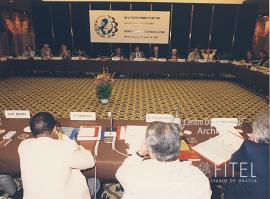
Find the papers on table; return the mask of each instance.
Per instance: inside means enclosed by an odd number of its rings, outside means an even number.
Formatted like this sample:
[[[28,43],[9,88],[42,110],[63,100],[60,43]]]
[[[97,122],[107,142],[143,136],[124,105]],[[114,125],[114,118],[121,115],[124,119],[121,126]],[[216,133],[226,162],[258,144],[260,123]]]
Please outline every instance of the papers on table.
[[[218,166],[219,166],[223,163],[229,161],[233,153],[237,151],[240,147],[243,141],[244,140],[232,134],[227,134],[226,136],[220,135],[217,136],[197,145],[191,148],[206,158],[210,161],[214,163]]]
[[[61,127],[60,130],[65,136],[70,137],[74,129],[76,129],[78,131],[77,140],[80,141],[90,140],[94,141],[101,140],[101,126],[91,126],[87,127],[83,126],[79,128],[67,127]]]
[[[147,127],[148,126],[128,126],[126,127],[125,138],[125,144],[126,142],[129,146],[129,149],[127,150],[128,154],[135,154],[140,148],[143,144],[145,138],[145,134]]]
[[[199,144],[191,148],[212,162],[219,166],[220,165],[225,162],[226,162],[231,159],[232,154],[236,152],[240,147],[243,142],[243,138],[234,127],[237,123],[236,118],[215,118],[211,120],[212,124],[216,129],[219,135],[206,141]]]
[[[81,141],[88,140],[100,140],[101,138],[101,128],[102,130],[101,126],[93,126],[85,127],[87,126],[84,126],[80,127],[77,138],[77,140]]]

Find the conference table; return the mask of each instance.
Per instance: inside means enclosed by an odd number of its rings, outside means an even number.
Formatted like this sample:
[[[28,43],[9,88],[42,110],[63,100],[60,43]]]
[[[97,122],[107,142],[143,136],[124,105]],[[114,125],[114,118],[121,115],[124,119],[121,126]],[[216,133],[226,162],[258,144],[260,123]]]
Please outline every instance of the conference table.
[[[187,75],[200,74],[213,75],[218,77],[222,74],[233,74],[238,83],[251,87],[261,92],[266,95],[269,95],[269,73],[264,73],[257,71],[250,70],[250,67],[243,65],[237,65],[230,62],[226,63],[216,62],[192,62],[188,61],[184,62],[160,61],[144,60],[146,61],[138,61],[126,60],[114,61],[110,59],[97,59],[75,60],[36,60],[14,59],[10,59],[8,60],[0,61],[0,76],[8,77],[13,71],[17,74],[24,74],[28,72],[58,72],[68,73],[77,72],[87,72],[100,73],[106,68],[109,72],[123,74],[127,73],[130,74],[182,74]]]
[[[0,173],[5,173],[17,176],[20,176],[20,168],[18,152],[18,146],[22,140],[17,137],[25,132],[22,130],[29,125],[29,119],[9,119],[3,118],[3,124],[2,128],[7,131],[14,130],[17,132],[14,139],[4,147],[2,143],[0,146]],[[96,159],[96,167],[97,177],[103,180],[115,180],[115,173],[126,157],[123,155],[112,150],[112,144],[101,141],[99,145],[98,152]],[[182,161],[189,160],[193,163],[192,164],[198,167],[210,178],[219,178],[232,177],[232,172],[229,162],[217,167],[213,163],[192,150],[190,151],[180,151],[179,159]],[[188,130],[193,133],[190,135],[183,134],[182,139],[187,140],[193,140],[192,143],[188,143],[190,147],[207,140],[218,135],[216,134],[206,134],[198,133],[198,129],[201,128],[202,130],[211,128],[209,125],[197,125],[191,124],[189,125],[185,125],[184,130]],[[58,121],[60,126],[70,127],[91,126],[102,126],[103,129],[110,126],[110,120],[84,121],[72,121],[61,117]],[[144,120],[116,120],[114,123],[114,127],[130,125],[148,125]],[[128,148],[124,140],[116,140],[116,149],[125,154],[127,153],[126,149]],[[80,144],[94,153],[96,141],[80,141]],[[246,123],[241,126],[244,132],[243,137],[246,138],[246,134],[251,132],[251,128],[250,124]],[[89,169],[82,171],[86,177],[94,176],[94,169]],[[31,137],[30,133],[27,134]]]

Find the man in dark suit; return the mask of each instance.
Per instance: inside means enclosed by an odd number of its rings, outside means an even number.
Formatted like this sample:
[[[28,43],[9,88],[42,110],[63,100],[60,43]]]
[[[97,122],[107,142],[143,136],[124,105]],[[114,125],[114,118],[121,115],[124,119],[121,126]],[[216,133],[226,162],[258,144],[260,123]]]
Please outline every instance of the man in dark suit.
[[[122,60],[122,58],[123,60],[125,56],[124,55],[122,52],[121,48],[117,47],[119,48],[116,48],[115,53],[112,53],[111,57],[113,58],[117,58]]]
[[[159,47],[158,46],[154,46],[153,51],[151,55],[151,59],[159,59],[160,58]]]
[[[140,47],[138,46],[139,45],[135,46],[135,51],[130,54],[130,59],[132,59],[132,60],[136,58],[145,58],[143,51],[140,51]]]
[[[239,199],[237,198],[246,199],[269,199],[269,135],[269,129],[270,121],[268,112],[265,112],[258,115],[252,126],[253,132],[249,137],[249,140],[245,140],[238,151],[233,154],[231,158],[231,163],[233,163],[235,171],[240,172],[240,177],[235,179],[236,181],[232,183],[227,183],[225,191],[225,199]]]
[[[269,67],[269,59],[267,51],[263,50],[261,50],[259,54],[260,59],[259,60],[257,65],[267,67]]]

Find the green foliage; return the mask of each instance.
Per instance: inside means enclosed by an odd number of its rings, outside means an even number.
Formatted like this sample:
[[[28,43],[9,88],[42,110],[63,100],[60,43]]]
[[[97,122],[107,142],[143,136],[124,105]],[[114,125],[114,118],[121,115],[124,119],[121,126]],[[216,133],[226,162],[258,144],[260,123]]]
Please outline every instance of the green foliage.
[[[98,99],[107,99],[111,96],[112,92],[112,86],[109,82],[105,81],[103,81],[99,83],[96,87],[96,95]]]

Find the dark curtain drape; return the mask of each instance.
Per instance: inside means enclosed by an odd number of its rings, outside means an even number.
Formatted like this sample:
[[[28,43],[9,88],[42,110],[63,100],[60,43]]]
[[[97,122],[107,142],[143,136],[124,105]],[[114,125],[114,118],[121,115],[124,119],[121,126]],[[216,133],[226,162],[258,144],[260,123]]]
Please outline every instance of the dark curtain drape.
[[[11,55],[18,56],[22,54],[24,50],[27,45],[32,45],[34,49],[35,47],[35,37],[32,26],[30,20],[30,18],[26,12],[10,10],[6,10],[2,11],[2,18],[3,24],[6,30],[6,34],[2,33],[3,36],[0,36],[1,42],[7,42],[9,47],[8,48],[9,54]]]
[[[267,50],[265,51],[269,52],[269,16],[261,16],[263,17],[259,17],[256,22],[255,31],[253,41],[253,49],[256,55],[258,56],[260,50]]]

